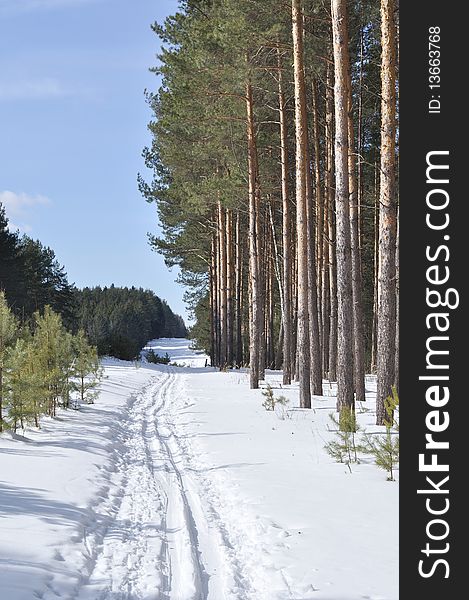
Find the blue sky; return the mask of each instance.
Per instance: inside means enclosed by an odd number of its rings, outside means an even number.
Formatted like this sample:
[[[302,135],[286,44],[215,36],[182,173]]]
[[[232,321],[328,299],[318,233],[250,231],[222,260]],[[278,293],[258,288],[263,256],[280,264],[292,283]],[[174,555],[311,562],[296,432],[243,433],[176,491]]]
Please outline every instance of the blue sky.
[[[10,221],[23,231],[53,248],[60,262],[65,265],[70,280],[78,285],[134,285],[152,289],[168,301],[174,310],[185,316],[182,287],[175,283],[177,271],[167,271],[162,257],[152,251],[145,235],[157,229],[156,207],[147,204],[138,192],[136,178],[139,171],[149,180],[151,174],[145,170],[140,151],[151,142],[147,126],[152,114],[144,99],[144,89],[157,90],[159,79],[147,69],[155,64],[159,41],[149,27],[155,20],[160,21],[177,10],[177,0],[0,0],[0,200],[5,203]]]

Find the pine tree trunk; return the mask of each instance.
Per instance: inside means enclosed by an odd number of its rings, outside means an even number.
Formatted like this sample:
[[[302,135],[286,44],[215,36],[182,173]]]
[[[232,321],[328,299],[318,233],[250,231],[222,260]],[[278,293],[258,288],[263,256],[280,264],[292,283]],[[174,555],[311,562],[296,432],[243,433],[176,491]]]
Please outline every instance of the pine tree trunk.
[[[213,241],[213,236],[212,234],[211,243],[211,260],[209,270],[209,300],[210,322],[210,363],[212,367],[214,364],[214,346],[215,342],[214,315],[214,309],[213,286],[214,286],[213,279],[214,274],[213,271],[213,254],[214,250]]]
[[[371,373],[376,373],[377,356],[377,328],[378,306],[378,274],[379,252],[379,207],[378,174],[378,169],[375,161],[374,170],[375,177],[374,194],[375,201],[374,206],[374,246],[373,299],[373,314],[372,329],[371,352],[371,364],[370,369]]]
[[[362,26],[360,33],[360,55],[359,72],[358,95],[358,121],[357,144],[357,154],[358,158],[357,165],[357,201],[358,217],[359,239],[359,250],[362,251],[363,243],[362,244],[363,228],[363,212],[362,208],[363,198],[363,187],[364,183],[363,178],[363,158],[362,154],[364,145],[363,140],[363,77],[364,55],[364,30]]]
[[[266,326],[266,341],[267,345],[266,366],[268,369],[272,369],[274,365],[275,350],[274,335],[274,275],[273,256],[270,262],[269,260],[267,295]]]
[[[279,332],[283,332],[284,310],[284,297],[283,288],[282,271],[275,227],[274,210],[274,200],[270,199],[268,204],[271,238],[271,242],[273,250],[271,269],[271,283],[270,290],[272,295],[270,304],[271,308],[271,312],[270,316],[271,322],[271,333],[274,337],[275,308],[274,301],[275,301],[274,294],[274,278],[277,283],[280,303],[281,320]],[[281,349],[273,341],[272,336],[272,353],[271,360],[275,369],[281,369],[281,364],[277,367],[279,358],[282,354]],[[283,334],[279,333],[278,342],[283,344]]]
[[[243,364],[243,348],[242,325],[242,298],[243,276],[243,250],[241,242],[241,233],[240,214],[238,210],[236,214],[235,236],[236,256],[235,261],[236,265],[235,270],[236,283],[235,314],[235,327],[234,325],[236,341],[236,366],[239,367]]]
[[[394,384],[396,388],[397,393],[399,394],[399,348],[400,350],[399,341],[399,319],[400,315],[399,298],[399,208],[398,211],[397,226],[396,249],[396,323],[395,360],[395,379]]]
[[[323,290],[323,277],[324,273],[323,266],[324,251],[323,244],[324,201],[324,196],[322,192],[321,179],[320,140],[318,105],[318,100],[317,81],[314,79],[312,83],[312,107],[313,143],[314,185],[316,201],[316,211],[317,215],[316,224],[316,232],[315,237],[316,241],[316,245],[318,292],[318,298],[322,300]],[[323,308],[321,300],[318,304],[320,345],[322,350],[324,343],[324,324],[322,312]]]
[[[282,230],[283,252],[283,311],[282,315],[283,329],[283,384],[287,385],[291,383],[292,377],[292,318],[291,295],[291,272],[292,268],[291,247],[291,221],[289,191],[288,179],[289,175],[288,146],[288,142],[287,121],[285,107],[285,96],[283,88],[283,84],[282,63],[280,55],[280,50],[278,50],[278,63],[279,69],[278,90],[280,132],[281,164],[282,198]]]
[[[261,313],[260,306],[261,301],[258,244],[258,226],[259,212],[257,170],[257,152],[254,120],[252,87],[249,81],[246,86],[247,128],[248,154],[248,182],[249,204],[249,271],[250,293],[249,343],[250,365],[250,389],[259,389],[259,374]]]
[[[335,170],[336,192],[336,236],[338,319],[337,402],[338,410],[354,406],[353,357],[353,317],[351,272],[352,268],[349,204],[348,151],[348,80],[349,66],[346,0],[331,0],[335,77],[334,99],[335,103]]]
[[[385,400],[392,392],[395,379],[396,315],[396,228],[397,224],[395,186],[395,147],[396,125],[395,84],[396,78],[394,4],[394,0],[381,0],[381,20],[382,54],[381,72],[382,80],[381,125],[380,205],[379,216],[379,250],[378,297],[377,358],[377,425],[383,425],[386,417]]]
[[[292,344],[291,348],[292,360],[292,378],[294,381],[298,381],[298,353],[297,348],[298,326],[298,283],[297,285],[298,276],[296,244],[296,234],[292,242],[293,243],[292,254],[293,258],[292,263],[291,275],[292,283],[291,289],[292,297]]]
[[[334,182],[334,147],[333,140],[334,136],[333,91],[333,75],[331,67],[329,63],[327,67],[326,90],[326,188],[328,210],[327,215],[328,251],[329,257],[329,297],[330,301],[329,318],[329,344],[328,367],[328,377],[330,381],[336,381],[337,377],[337,278],[336,241],[334,210],[335,199]]]
[[[365,360],[364,337],[363,305],[362,290],[362,271],[360,251],[360,237],[357,180],[355,173],[354,134],[351,80],[349,75],[348,112],[348,132],[349,146],[348,159],[349,181],[349,197],[352,267],[353,322],[354,376],[355,400],[361,402],[365,401]]]
[[[338,342],[338,299],[337,276],[336,236],[336,229],[332,205],[329,209],[330,216],[329,221],[329,237],[331,241],[329,246],[330,252],[330,267],[329,272],[330,294],[330,323],[329,346],[329,366],[328,377],[330,381],[337,381]]]
[[[317,395],[322,395],[322,361],[319,328],[319,320],[318,299],[315,242],[315,213],[313,203],[313,199],[311,181],[311,176],[309,170],[309,166],[307,163],[306,168],[307,196],[307,216],[308,238],[308,305],[309,323],[311,378],[311,393]]]
[[[232,210],[226,210],[225,224],[226,226],[226,292],[227,303],[226,312],[227,345],[226,360],[228,366],[232,366],[233,362],[234,341],[233,340],[233,323],[234,319],[233,310],[233,240]]]
[[[221,369],[223,366],[223,308],[222,309],[223,302],[223,286],[222,281],[223,277],[222,260],[222,244],[220,232],[220,224],[219,217],[220,219],[218,208],[217,210],[217,252],[218,250],[217,259],[217,281],[218,301],[217,299],[218,307],[218,336],[219,348],[218,365]]]
[[[322,395],[322,361],[320,337],[318,291],[318,283],[316,260],[316,233],[315,229],[316,217],[316,212],[315,207],[322,204],[321,195],[319,166],[317,160],[317,173],[315,173],[316,187],[316,204],[313,200],[312,182],[309,164],[309,154],[307,136],[306,134],[306,161],[305,168],[306,172],[307,214],[308,240],[308,303],[310,346],[311,380],[311,393],[317,395]],[[305,109],[304,114],[304,128],[307,133],[307,116]],[[315,153],[320,149],[317,146]]]
[[[267,281],[266,266],[267,259],[266,250],[266,235],[265,220],[261,209],[260,196],[260,188],[258,183],[256,190],[258,196],[257,203],[259,208],[258,212],[257,227],[258,260],[259,288],[260,291],[259,300],[260,313],[259,318],[259,381],[265,380],[266,357],[267,353],[266,326]]]
[[[282,320],[280,324],[279,334],[278,337],[275,355],[274,364],[274,370],[282,370],[284,339],[284,325]]]
[[[328,227],[328,216],[329,208],[327,192],[324,197],[323,230],[322,274],[322,288],[321,299],[322,311],[322,355],[323,355],[322,362],[323,375],[327,378],[329,369],[329,346],[330,312],[330,303],[329,256]]]
[[[216,222],[213,223],[214,229],[212,236],[211,259],[211,294],[212,322],[212,356],[211,365],[215,367],[219,365],[219,339],[218,316],[218,295],[217,280],[218,276],[217,271],[217,258],[218,254],[216,229]]]
[[[218,234],[220,254],[220,279],[219,283],[220,289],[220,349],[220,368],[226,368],[227,362],[227,254],[226,237],[225,210],[219,201],[218,206]]]
[[[311,408],[310,365],[310,348],[308,304],[309,277],[308,260],[308,240],[306,163],[307,159],[306,101],[304,70],[303,25],[303,15],[300,0],[292,0],[292,24],[295,92],[296,173],[296,206],[297,245],[298,282],[297,347],[300,408]]]

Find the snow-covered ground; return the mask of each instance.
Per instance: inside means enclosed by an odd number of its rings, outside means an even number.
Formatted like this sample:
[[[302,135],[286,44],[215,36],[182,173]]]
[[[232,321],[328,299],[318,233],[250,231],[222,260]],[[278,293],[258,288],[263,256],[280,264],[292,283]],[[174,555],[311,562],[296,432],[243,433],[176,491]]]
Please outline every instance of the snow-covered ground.
[[[398,596],[398,483],[386,481],[386,475],[368,460],[349,469],[332,461],[322,448],[332,435],[327,429],[328,413],[334,411],[334,388],[326,384],[323,397],[315,398],[313,411],[296,409],[297,393],[294,385],[281,390],[281,376],[273,372],[267,375],[275,393],[292,399],[286,411],[265,412],[261,390],[249,390],[247,373],[240,371],[221,373],[205,367],[205,356],[193,356],[186,340],[156,340],[150,345],[160,354],[169,353],[173,362],[194,367],[141,365],[108,359],[104,361],[106,377],[97,403],[77,411],[62,411],[56,420],[45,420],[41,431],[26,430],[25,436],[0,435],[0,600],[274,600],[396,600]],[[373,379],[368,380],[369,398],[359,417],[363,425],[373,430]]]
[[[171,338],[162,338],[150,341],[144,349],[142,354],[145,355],[145,351],[152,349],[159,357],[164,357],[166,353],[170,356],[172,363],[180,366],[195,367],[203,367],[209,363],[209,358],[205,353],[193,350],[190,343],[187,339]]]

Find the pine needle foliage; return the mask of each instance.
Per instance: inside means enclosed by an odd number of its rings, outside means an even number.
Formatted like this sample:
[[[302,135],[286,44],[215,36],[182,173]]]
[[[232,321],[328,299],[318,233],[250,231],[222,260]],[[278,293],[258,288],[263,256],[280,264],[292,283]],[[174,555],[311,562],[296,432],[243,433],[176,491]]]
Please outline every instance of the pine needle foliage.
[[[262,392],[262,394],[265,398],[262,404],[266,411],[275,411],[277,405],[281,406],[285,406],[290,401],[284,396],[275,396],[272,388],[268,383],[266,387]]]
[[[366,435],[363,447],[363,451],[374,456],[376,465],[388,473],[387,481],[395,481],[394,472],[399,461],[399,424],[398,415],[399,399],[396,388],[393,386],[391,395],[385,399],[385,407],[386,415],[385,424],[386,432],[383,434]]]
[[[75,356],[73,366],[73,372],[74,380],[72,384],[72,389],[78,393],[81,403],[93,404],[98,394],[97,388],[103,375],[103,370],[100,364],[96,347],[90,346],[84,331],[80,330],[73,340],[74,350]],[[79,404],[75,401],[75,408]]]
[[[58,408],[78,407],[80,403],[92,403],[97,395],[97,386],[103,374],[96,348],[90,345],[85,334],[81,329],[75,337],[66,329],[62,321],[62,317],[49,306],[45,307],[43,313],[38,312],[34,313],[34,327],[20,329],[5,300],[4,294],[0,293],[0,430],[9,429],[15,432],[19,429],[31,425],[39,427],[42,416],[56,417]]]
[[[331,430],[335,432],[336,439],[329,442],[324,446],[326,451],[336,462],[345,463],[351,473],[351,463],[359,463],[357,452],[358,448],[355,437],[356,432],[359,431],[360,427],[357,421],[355,411],[344,407],[341,411],[338,418],[334,413],[330,413],[329,416],[332,426]]]
[[[152,349],[149,349],[146,354],[146,358],[149,363],[158,364],[165,364],[165,365],[169,364],[171,359],[170,358],[169,353],[168,355],[167,351],[163,357],[159,355]]]
[[[7,304],[4,292],[0,290],[0,432],[2,432],[5,425],[3,416],[4,394],[4,376],[8,351],[9,348],[14,341],[18,331],[18,323]]]

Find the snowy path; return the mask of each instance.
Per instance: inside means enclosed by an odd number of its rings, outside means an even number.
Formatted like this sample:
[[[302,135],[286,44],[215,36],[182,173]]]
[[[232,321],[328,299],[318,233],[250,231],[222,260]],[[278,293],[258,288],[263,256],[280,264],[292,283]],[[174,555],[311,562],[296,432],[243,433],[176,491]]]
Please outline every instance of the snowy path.
[[[267,413],[262,406],[262,390],[249,390],[248,374],[242,370],[223,373],[205,366],[205,357],[192,351],[187,340],[158,340],[149,344],[183,366],[136,364],[107,358],[103,362],[106,374],[97,403],[74,411],[61,411],[57,419],[44,419],[40,430],[28,429],[22,436],[0,435],[0,600],[397,600],[398,484],[392,483],[366,458],[349,470],[331,460],[324,450],[324,442],[333,438],[327,414],[335,408],[334,386],[324,385],[324,396],[315,398],[313,411],[297,409],[298,391],[295,385],[282,387],[280,372],[267,373],[276,395],[283,394],[291,401],[288,410]],[[374,380],[370,378],[367,402],[358,415],[362,426],[374,431]]]
[[[240,564],[232,559],[234,552],[226,537],[208,497],[200,498],[195,485],[186,475],[183,465],[183,451],[171,420],[170,407],[177,397],[176,390],[180,385],[181,375],[168,366],[168,372],[153,378],[136,396],[129,409],[128,419],[124,426],[124,450],[115,469],[123,475],[120,495],[121,499],[100,543],[99,532],[90,530],[87,535],[94,538],[97,552],[90,551],[89,567],[90,574],[75,596],[76,600],[197,600],[230,598],[237,599],[251,598]],[[208,561],[213,578],[207,572],[204,561]],[[235,580],[242,583],[243,588],[232,585]],[[209,516],[204,512],[203,505],[211,510]]]

